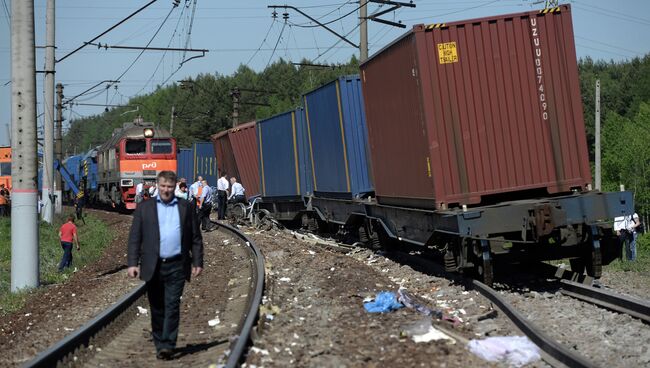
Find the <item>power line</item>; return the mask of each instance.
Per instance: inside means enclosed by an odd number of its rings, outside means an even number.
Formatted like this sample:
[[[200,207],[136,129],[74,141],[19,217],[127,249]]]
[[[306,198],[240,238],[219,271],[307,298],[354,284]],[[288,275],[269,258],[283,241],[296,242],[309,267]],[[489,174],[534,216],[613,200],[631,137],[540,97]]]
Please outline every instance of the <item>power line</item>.
[[[165,51],[162,56],[157,65],[154,71],[145,84],[135,95],[137,95],[141,93],[149,84],[152,81],[156,74],[165,57],[167,53],[167,51]],[[178,30],[179,25],[184,13],[186,8],[184,6],[180,14],[173,33],[167,46],[169,48],[171,45]]]
[[[89,42],[93,42],[114,29],[134,16],[148,7],[152,4],[158,0],[152,0],[147,4],[137,10],[119,22],[100,34],[89,41]],[[88,44],[84,43],[76,49],[58,60],[56,60],[57,63],[62,61],[83,48]]]
[[[496,3],[500,0],[494,0],[483,4],[465,8],[459,10],[441,14],[436,14],[435,17],[440,17],[449,15],[463,12],[479,8]],[[406,21],[410,21],[426,19],[431,19],[432,16],[428,16],[426,17],[422,17],[407,19],[404,20]]]
[[[269,34],[273,26],[276,22],[277,21],[275,17],[274,17],[272,22],[268,29],[264,38],[257,49],[249,59],[245,65],[248,67],[250,63],[257,54],[259,52],[266,41]]]
[[[118,81],[130,70],[143,54],[160,31],[168,19],[175,8],[175,7],[176,6],[172,7],[167,15],[159,27],[144,48],[127,68],[116,80]]]
[[[286,20],[285,18],[285,22],[284,22],[281,30],[279,35],[272,52],[270,57],[265,68],[266,69],[269,65],[274,55],[278,45],[282,37],[282,35],[287,24]]]

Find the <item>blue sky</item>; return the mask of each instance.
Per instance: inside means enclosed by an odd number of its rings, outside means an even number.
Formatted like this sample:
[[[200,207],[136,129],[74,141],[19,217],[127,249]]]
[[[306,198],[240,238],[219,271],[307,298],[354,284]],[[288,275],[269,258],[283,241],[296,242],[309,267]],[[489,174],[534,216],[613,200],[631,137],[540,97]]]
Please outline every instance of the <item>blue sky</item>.
[[[359,52],[320,27],[304,28],[296,25],[310,25],[308,19],[290,9],[288,22],[285,26],[281,10],[274,21],[267,5],[293,5],[323,22],[337,19],[348,13],[352,14],[330,24],[335,31],[346,35],[355,43],[359,41],[357,2],[342,0],[240,0],[236,1],[196,0],[194,21],[190,23],[194,0],[187,0],[188,7],[181,6],[172,10],[172,0],[159,0],[148,8],[97,41],[108,45],[145,46],[148,42],[157,47],[188,47],[211,50],[204,57],[191,60],[179,67],[183,54],[178,52],[145,52],[133,63],[140,52],[128,50],[102,50],[89,46],[57,64],[56,80],[65,86],[64,95],[69,98],[104,80],[114,80],[124,73],[119,83],[107,88],[105,83],[76,100],[80,103],[103,105],[99,106],[76,105],[65,111],[64,118],[69,119],[100,113],[106,104],[125,104],[129,97],[150,92],[166,81],[170,83],[201,73],[230,75],[242,63],[258,71],[280,57],[297,62],[306,57],[324,63],[345,61]],[[650,53],[650,0],[572,0],[575,39],[578,57],[590,56],[595,59],[623,60]],[[61,57],[107,29],[149,1],[141,0],[58,0],[56,8],[56,31],[57,59]],[[384,15],[385,19],[400,20],[409,27],[422,23],[436,23],[538,9],[544,6],[535,0],[415,0],[416,8],[403,8],[395,13]],[[10,123],[10,26],[4,6],[11,7],[11,0],[0,0],[0,145],[9,144],[5,125]],[[372,22],[369,26],[370,55],[407,30]],[[36,44],[43,45],[45,37],[45,0],[35,0]],[[43,74],[37,76],[38,113],[43,112],[42,97]],[[44,53],[42,49],[36,49],[36,69],[43,69]],[[370,4],[369,13],[374,12],[379,6]],[[41,116],[37,123],[42,127],[43,121]]]

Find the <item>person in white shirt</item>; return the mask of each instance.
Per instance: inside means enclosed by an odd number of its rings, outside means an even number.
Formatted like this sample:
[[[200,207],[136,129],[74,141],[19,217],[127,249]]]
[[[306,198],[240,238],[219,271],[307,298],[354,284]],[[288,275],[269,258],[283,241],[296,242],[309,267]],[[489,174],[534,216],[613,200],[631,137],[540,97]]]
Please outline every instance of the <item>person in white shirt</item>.
[[[186,179],[181,177],[176,185],[176,187],[174,193],[175,197],[180,198],[187,199],[186,194],[188,192],[183,192],[180,187],[181,182],[182,183],[185,183],[185,187],[187,187],[186,184]]]
[[[138,203],[142,202],[143,198],[144,185],[143,182],[139,182],[136,186],[135,193],[135,202]]]
[[[218,211],[218,220],[224,220],[226,211],[227,201],[229,185],[226,172],[222,172],[221,176],[217,182],[217,189]]]
[[[149,188],[149,191],[150,197],[156,197],[158,194],[158,185],[156,184]]]
[[[634,215],[620,216],[615,218],[614,229],[619,237],[619,241],[622,247],[624,246],[627,261],[636,261],[636,240],[638,236],[638,229],[641,224],[640,219],[637,213],[632,214]]]
[[[238,180],[234,177],[230,177],[231,189],[231,193],[228,199],[233,204],[239,203],[248,204],[245,196],[245,190],[241,184],[236,181]]]

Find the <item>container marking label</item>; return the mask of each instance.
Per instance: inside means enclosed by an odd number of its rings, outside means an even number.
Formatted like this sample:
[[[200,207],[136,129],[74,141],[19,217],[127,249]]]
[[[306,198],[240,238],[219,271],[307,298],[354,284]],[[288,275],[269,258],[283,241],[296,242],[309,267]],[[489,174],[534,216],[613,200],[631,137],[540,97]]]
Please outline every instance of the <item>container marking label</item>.
[[[458,62],[458,55],[457,51],[456,42],[449,42],[445,43],[441,43],[437,44],[438,51],[439,55],[439,64],[445,64],[454,63]]]
[[[541,110],[541,116],[543,121],[547,121],[549,117],[548,112],[548,104],[546,100],[546,94],[543,77],[544,73],[542,62],[542,49],[540,39],[540,31],[537,24],[537,18],[534,17],[530,19],[531,33],[533,46],[535,74],[538,96],[538,98]]]

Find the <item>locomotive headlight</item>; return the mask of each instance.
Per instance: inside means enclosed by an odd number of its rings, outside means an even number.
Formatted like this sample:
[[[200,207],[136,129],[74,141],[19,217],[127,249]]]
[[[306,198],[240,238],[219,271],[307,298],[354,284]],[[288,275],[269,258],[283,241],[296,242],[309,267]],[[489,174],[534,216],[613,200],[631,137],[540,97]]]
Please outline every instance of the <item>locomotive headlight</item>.
[[[154,135],[154,130],[151,128],[145,128],[143,132],[145,138],[152,138]]]

